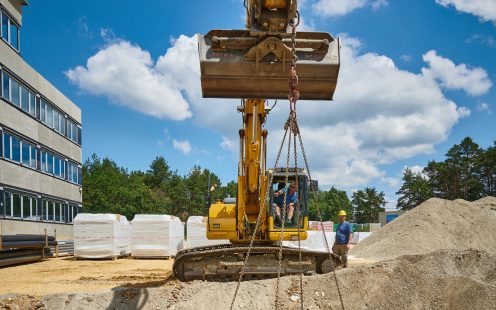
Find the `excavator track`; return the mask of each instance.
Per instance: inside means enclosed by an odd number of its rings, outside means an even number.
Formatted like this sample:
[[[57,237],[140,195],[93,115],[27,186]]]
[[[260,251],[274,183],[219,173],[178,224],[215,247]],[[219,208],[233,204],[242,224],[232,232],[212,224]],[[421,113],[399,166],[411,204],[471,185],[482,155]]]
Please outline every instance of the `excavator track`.
[[[236,281],[243,266],[244,259],[250,247],[243,245],[226,244],[188,249],[179,252],[176,256],[173,267],[174,276],[181,281],[203,280],[214,281]],[[257,279],[273,278],[277,277],[279,246],[273,245],[252,246],[249,260],[246,266],[244,276],[244,280]],[[341,261],[339,257],[333,254],[330,257],[328,252],[310,251],[301,249],[302,260],[301,267],[304,275],[320,274],[332,271],[332,267],[340,265]],[[299,252],[299,248],[282,247],[281,275],[300,274]],[[329,262],[332,256],[333,262]]]

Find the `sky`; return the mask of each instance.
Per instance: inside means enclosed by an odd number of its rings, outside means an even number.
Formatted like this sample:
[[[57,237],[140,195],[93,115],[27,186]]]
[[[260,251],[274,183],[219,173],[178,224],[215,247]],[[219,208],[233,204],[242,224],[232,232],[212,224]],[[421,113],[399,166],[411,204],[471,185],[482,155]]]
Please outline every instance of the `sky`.
[[[298,118],[313,177],[323,190],[334,186],[349,193],[372,185],[385,193],[389,208],[394,208],[403,171],[407,166],[418,172],[432,160],[442,161],[447,150],[468,135],[483,148],[491,146],[496,139],[496,2],[492,0],[299,0],[302,21],[298,30],[327,32],[341,40],[341,67],[334,101],[303,101],[298,104]],[[244,9],[241,0],[191,1],[68,1],[30,1],[23,11],[23,25],[21,31],[21,56],[82,109],[83,121],[83,159],[95,154],[101,157],[108,157],[130,170],[146,170],[155,156],[163,156],[173,169],[184,175],[195,165],[210,169],[226,183],[237,178],[238,134],[242,118],[236,111],[239,100],[201,98],[196,33],[204,34],[213,29],[244,29]],[[267,119],[266,127],[269,131],[269,167],[273,165],[276,149],[282,138],[282,128],[288,112],[288,103],[280,100]]]

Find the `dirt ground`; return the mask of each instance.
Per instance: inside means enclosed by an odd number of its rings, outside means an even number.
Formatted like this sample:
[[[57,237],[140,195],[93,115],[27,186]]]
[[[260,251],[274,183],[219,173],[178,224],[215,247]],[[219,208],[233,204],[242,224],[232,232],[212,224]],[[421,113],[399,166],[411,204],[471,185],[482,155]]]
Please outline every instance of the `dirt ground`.
[[[304,309],[409,309],[413,310],[428,309],[496,309],[496,217],[496,198],[489,197],[473,203],[432,199],[385,226],[351,250],[350,267],[329,274],[304,277],[303,290]],[[236,283],[232,282],[220,283],[197,281],[182,284],[171,275],[172,260],[144,260],[122,259],[114,261],[74,261],[68,257],[34,264],[0,269],[0,309],[196,309],[229,309]],[[242,282],[234,309],[275,309],[276,279]],[[278,294],[280,309],[299,309],[299,276],[281,278]]]
[[[75,260],[71,257],[64,258],[53,258],[49,260],[37,263],[21,265],[7,268],[0,268],[0,296],[11,293],[23,294],[40,295],[69,292],[94,292],[107,290],[130,283],[132,284],[147,283],[147,285],[156,286],[162,285],[171,280],[171,271],[173,260],[151,260],[126,258],[114,260]]]

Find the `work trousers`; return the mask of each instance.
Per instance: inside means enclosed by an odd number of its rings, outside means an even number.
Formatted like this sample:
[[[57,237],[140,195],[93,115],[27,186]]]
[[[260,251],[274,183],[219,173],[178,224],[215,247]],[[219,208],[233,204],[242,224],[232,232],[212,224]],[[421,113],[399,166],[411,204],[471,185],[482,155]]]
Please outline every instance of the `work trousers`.
[[[347,258],[348,254],[347,244],[334,244],[332,249],[334,254],[340,256],[341,259],[343,264],[343,267],[347,268],[348,264]]]

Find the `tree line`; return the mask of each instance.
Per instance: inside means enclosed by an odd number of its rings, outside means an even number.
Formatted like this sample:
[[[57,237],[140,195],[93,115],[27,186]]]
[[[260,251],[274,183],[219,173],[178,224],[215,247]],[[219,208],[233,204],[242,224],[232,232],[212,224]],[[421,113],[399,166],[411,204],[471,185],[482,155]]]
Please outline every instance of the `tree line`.
[[[208,188],[208,179],[210,175],[210,185],[216,187],[211,193],[211,202],[228,197],[236,197],[237,189],[237,183],[233,181],[221,186],[220,178],[214,173],[195,164],[187,175],[181,176],[176,170],[172,170],[164,158],[159,156],[154,159],[146,172],[138,171],[130,171],[117,165],[113,160],[92,155],[83,165],[83,196],[84,212],[93,213],[115,213],[124,215],[130,220],[137,214],[166,214],[178,216],[184,222],[190,215],[207,215],[205,204]],[[377,221],[378,214],[386,203],[383,192],[379,192],[374,188],[368,188],[355,192],[350,200],[345,192],[332,187],[329,191],[319,191],[311,194],[309,205],[309,216],[311,220],[318,220],[317,205],[320,209],[323,221],[337,221],[337,213],[341,210],[346,210],[358,222],[370,222]]]
[[[184,177],[171,168],[163,157],[155,157],[146,172],[128,170],[119,166],[110,159],[93,155],[83,164],[83,200],[85,212],[100,213],[117,213],[125,215],[131,220],[137,213],[152,214],[168,214],[180,217],[183,221],[192,215],[207,215],[205,200],[208,189],[208,177],[216,190],[210,193],[212,201],[229,197],[236,197],[237,185],[233,180],[223,186],[215,173],[195,165]],[[471,201],[487,196],[496,196],[496,140],[493,146],[483,149],[468,137],[448,150],[445,161],[430,161],[422,172],[415,172],[408,168],[403,171],[403,184],[396,194],[399,196],[397,207],[402,210],[410,210],[430,198],[435,197],[452,200],[460,198]],[[358,223],[378,222],[379,213],[385,211],[385,194],[374,187],[366,187],[353,193],[350,199],[345,191],[332,187],[327,191],[318,191],[310,194],[309,205],[309,220],[337,221],[337,215],[340,210],[345,210],[348,214],[348,219]]]
[[[208,189],[208,182],[209,176],[211,185],[217,188],[211,194],[212,201],[226,197],[236,197],[237,186],[235,182],[230,182],[226,185],[222,186],[219,178],[215,173],[196,165],[185,176],[181,176],[176,170],[172,170],[163,157],[156,157],[146,172],[138,171],[130,171],[119,166],[109,158],[100,158],[93,154],[83,165],[83,196],[84,212],[93,213],[116,213],[124,215],[130,220],[137,214],[166,214],[178,216],[184,221],[191,215],[206,215],[205,200]]]
[[[450,148],[445,155],[445,160],[440,162],[430,161],[424,169],[420,172],[414,172],[408,168],[403,172],[403,182],[402,186],[396,194],[399,196],[397,207],[403,210],[410,210],[430,198],[436,197],[450,200],[459,199],[463,199],[469,201],[474,201],[487,196],[496,196],[496,141],[488,149],[483,149],[468,136],[459,143]]]

